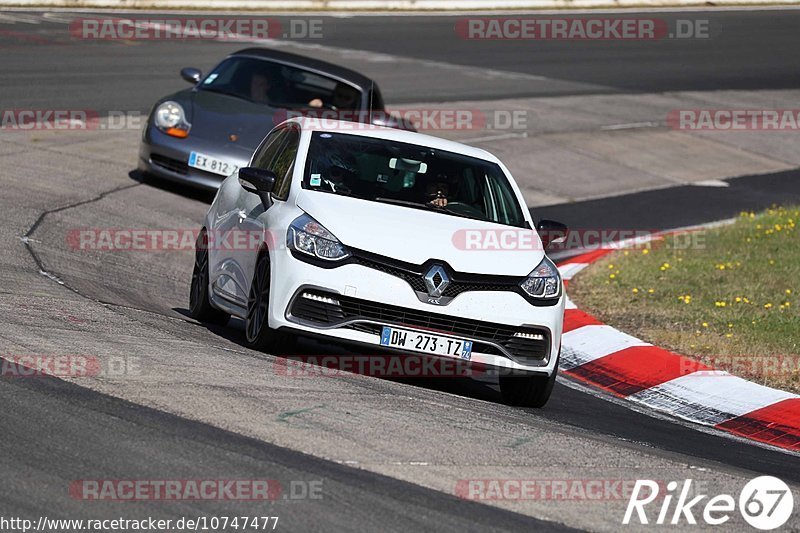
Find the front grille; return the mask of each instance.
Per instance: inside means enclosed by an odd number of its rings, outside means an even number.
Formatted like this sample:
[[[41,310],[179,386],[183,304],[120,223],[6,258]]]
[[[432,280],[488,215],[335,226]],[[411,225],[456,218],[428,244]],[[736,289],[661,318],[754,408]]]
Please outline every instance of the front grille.
[[[353,258],[356,264],[380,271],[402,279],[408,283],[416,292],[426,292],[426,287],[423,278],[421,274],[412,270],[408,270],[400,266],[389,264],[388,261],[380,261],[373,258],[369,258],[360,253]]]
[[[475,291],[503,291],[520,292],[519,286],[520,278],[508,276],[485,275],[467,274],[455,272],[451,268],[446,268],[451,283],[443,290],[442,297],[453,298],[464,292]],[[353,261],[357,264],[389,274],[402,279],[408,283],[414,291],[427,294],[427,290],[424,280],[424,275],[430,265],[415,265],[359,251],[355,251]]]
[[[481,341],[494,343],[504,347],[514,360],[523,364],[538,364],[547,359],[550,343],[549,334],[546,329],[518,327],[476,320],[453,317],[446,315],[416,310],[340,295],[310,289],[304,291],[295,299],[290,311],[292,317],[326,326],[333,326],[355,320],[365,320],[375,323],[353,322],[342,326],[348,328],[380,335],[381,324],[403,326],[415,329],[425,329],[470,339],[481,345]],[[505,356],[495,347],[483,344],[480,348],[476,346],[475,351]],[[514,336],[520,334],[525,336]]]
[[[188,174],[188,163],[157,154],[151,154],[150,158],[152,163],[176,173],[184,175]]]

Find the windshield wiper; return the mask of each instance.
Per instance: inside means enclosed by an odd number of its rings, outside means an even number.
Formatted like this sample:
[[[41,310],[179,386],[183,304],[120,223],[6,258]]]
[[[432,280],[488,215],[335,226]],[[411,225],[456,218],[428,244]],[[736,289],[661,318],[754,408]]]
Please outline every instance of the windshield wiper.
[[[382,197],[375,197],[374,201],[391,204],[410,207],[420,209],[427,209],[430,207],[434,207],[425,204],[421,204],[417,202],[408,201],[390,198]]]

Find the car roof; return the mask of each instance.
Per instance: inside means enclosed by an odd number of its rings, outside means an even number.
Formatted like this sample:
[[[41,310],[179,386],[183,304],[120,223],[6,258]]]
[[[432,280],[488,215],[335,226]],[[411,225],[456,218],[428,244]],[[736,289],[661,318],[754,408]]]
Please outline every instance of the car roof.
[[[301,129],[305,131],[315,131],[358,135],[418,145],[469,156],[500,164],[502,164],[499,159],[488,151],[472,146],[433,136],[415,132],[363,123],[311,117],[296,117],[288,120],[282,124],[295,122],[300,125]]]
[[[359,87],[363,91],[368,91],[373,85],[377,85],[373,80],[356,71],[332,63],[296,54],[265,48],[252,47],[235,52],[230,56],[245,56],[256,57],[286,63],[292,65],[322,72],[344,80]]]

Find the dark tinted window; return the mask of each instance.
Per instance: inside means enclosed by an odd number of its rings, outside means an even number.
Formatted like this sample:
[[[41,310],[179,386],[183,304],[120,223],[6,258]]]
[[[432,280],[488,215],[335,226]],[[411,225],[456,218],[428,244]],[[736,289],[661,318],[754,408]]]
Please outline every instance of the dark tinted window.
[[[328,193],[348,196],[412,208],[433,210],[451,215],[525,228],[525,219],[514,192],[505,174],[497,164],[484,160],[455,153],[436,150],[426,147],[382,139],[339,133],[315,132],[312,137],[302,188]]]
[[[322,106],[343,110],[354,110],[360,108],[361,92],[353,86],[313,72],[263,59],[243,57],[233,57],[225,60],[209,73],[199,85],[199,89],[226,94],[254,102],[282,108],[317,108]]]

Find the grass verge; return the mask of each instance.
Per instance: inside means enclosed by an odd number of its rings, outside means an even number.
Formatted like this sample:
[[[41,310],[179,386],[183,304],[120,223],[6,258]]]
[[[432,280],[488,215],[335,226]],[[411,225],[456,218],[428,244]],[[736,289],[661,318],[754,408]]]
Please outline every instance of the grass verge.
[[[696,359],[706,364],[767,385],[800,392],[800,314],[797,309],[800,286],[800,234],[796,227],[800,217],[800,206],[774,207],[761,213],[745,212],[732,224],[687,235],[675,235],[636,249],[617,251],[590,266],[570,282],[569,293],[578,306],[608,324],[656,345]]]

